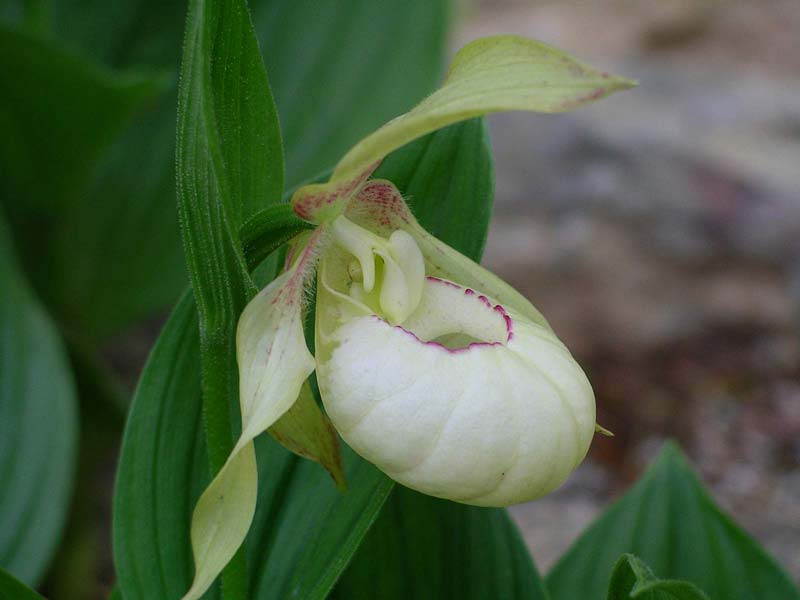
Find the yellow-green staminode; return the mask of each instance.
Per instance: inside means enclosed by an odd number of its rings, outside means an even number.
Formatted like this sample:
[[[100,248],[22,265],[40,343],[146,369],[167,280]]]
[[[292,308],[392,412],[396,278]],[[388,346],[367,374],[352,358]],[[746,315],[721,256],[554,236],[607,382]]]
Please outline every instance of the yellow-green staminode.
[[[342,476],[336,454],[335,434],[311,400],[305,381],[316,368],[322,399],[332,424],[353,449],[400,483],[425,493],[475,505],[504,506],[536,498],[556,488],[585,457],[595,429],[595,398],[585,375],[536,308],[502,280],[426,232],[415,220],[393,183],[368,179],[383,157],[406,143],[449,124],[492,112],[515,110],[557,112],[569,110],[633,85],[631,81],[599,72],[546,45],[515,36],[496,36],[475,41],[458,52],[441,87],[409,112],[390,121],[355,145],[340,161],[328,182],[301,187],[291,198],[296,215],[318,226],[314,232],[295,239],[287,270],[253,299],[240,317],[237,336],[242,434],[229,458],[196,504],[191,530],[196,576],[184,600],[200,598],[244,541],[255,510],[258,481],[252,439],[267,430],[294,451],[323,463],[339,483]],[[307,350],[302,329],[304,290],[317,274],[316,357]],[[277,430],[294,422],[302,433],[288,441]],[[326,441],[315,445],[309,430]]]

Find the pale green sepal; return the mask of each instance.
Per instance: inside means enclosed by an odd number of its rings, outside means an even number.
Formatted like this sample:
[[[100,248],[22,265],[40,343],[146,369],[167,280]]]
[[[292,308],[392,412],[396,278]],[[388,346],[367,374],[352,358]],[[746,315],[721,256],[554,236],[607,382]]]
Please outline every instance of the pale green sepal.
[[[255,510],[257,495],[257,470],[253,445],[250,441],[231,455],[226,463],[199,499],[192,516],[191,537],[195,566],[195,576],[191,587],[182,600],[196,600],[203,595],[236,552],[245,538],[251,524]]]
[[[595,426],[595,432],[607,437],[615,437],[615,434],[611,431],[596,423]]]
[[[632,87],[635,82],[598,71],[560,51],[543,43],[513,35],[501,35],[479,39],[463,47],[453,59],[442,86],[410,111],[392,120],[362,140],[348,152],[338,164],[331,181],[349,180],[371,164],[414,139],[454,123],[489,113],[507,111],[564,112],[595,101],[615,91]]]
[[[347,216],[356,223],[379,235],[386,236],[398,229],[406,231],[415,239],[424,258],[426,274],[457,282],[461,285],[481,292],[493,298],[506,308],[547,329],[551,329],[543,315],[521,294],[497,276],[430,234],[417,222],[397,189],[391,182],[384,180],[371,180],[361,190],[349,207]]]
[[[490,113],[506,111],[529,111],[551,113],[568,111],[602,98],[613,92],[634,86],[635,82],[598,71],[560,51],[542,43],[512,35],[502,35],[479,39],[467,45],[456,54],[441,87],[411,110],[389,122],[356,144],[337,165],[328,183],[300,188],[292,198],[293,209],[302,218],[316,222],[332,219],[342,212],[347,202],[357,191],[359,186],[386,155],[417,138],[454,123]]]
[[[292,405],[298,397],[302,384],[314,370],[314,358],[306,347],[302,324],[302,307],[305,273],[296,266],[277,278],[251,301],[241,315],[237,329],[237,358],[239,366],[240,403],[242,418],[242,434],[237,446],[245,444],[274,424]]]
[[[237,330],[237,353],[242,432],[228,460],[201,497],[193,515],[191,531],[195,565],[194,583],[183,600],[192,600],[202,595],[233,556],[245,538],[254,514],[257,491],[257,472],[252,442],[255,437],[273,425],[297,400],[302,386],[315,367],[314,359],[306,347],[302,326],[302,306],[304,285],[313,265],[322,230],[318,229],[311,237],[290,269],[278,277],[251,300],[240,317]]]
[[[346,486],[339,448],[338,436],[329,419],[318,407],[307,381],[302,387],[296,402],[275,424],[268,429],[268,433],[283,446],[299,456],[319,462],[329,473],[340,491],[344,491]]]
[[[339,448],[338,436],[326,415],[319,409],[306,382],[303,386],[297,399],[291,406],[267,431],[278,442],[291,452],[319,463],[328,471],[339,489],[344,489],[344,479]],[[302,234],[294,239],[293,252],[298,258],[298,264],[294,270],[302,269],[296,277],[304,278],[318,252],[318,246],[324,236],[319,232],[309,232]],[[292,318],[295,335],[295,345],[299,344],[296,314]],[[302,359],[299,364],[308,368],[308,355],[301,351]],[[243,314],[242,329],[246,322]],[[244,355],[239,359],[244,362]],[[258,322],[253,326],[259,327]],[[254,319],[258,321],[258,314]]]

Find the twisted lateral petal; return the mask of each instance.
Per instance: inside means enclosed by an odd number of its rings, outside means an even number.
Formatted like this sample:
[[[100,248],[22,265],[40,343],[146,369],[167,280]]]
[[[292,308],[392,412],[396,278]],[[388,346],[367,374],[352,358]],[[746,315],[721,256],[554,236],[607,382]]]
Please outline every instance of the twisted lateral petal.
[[[533,499],[556,488],[585,456],[594,432],[595,414],[594,394],[583,372],[562,343],[550,331],[474,291],[443,280],[428,277],[418,310],[401,326],[393,326],[374,315],[352,317],[319,341],[325,360],[319,362],[317,376],[326,410],[341,435],[354,449],[400,483],[427,494],[475,505],[504,506]],[[455,335],[462,340],[453,348],[437,342]],[[322,296],[324,302],[335,302],[335,296]]]
[[[234,555],[244,539],[253,519],[257,496],[257,470],[253,442],[246,444],[230,457],[222,469],[201,496],[194,510],[191,527],[191,537],[195,568],[195,576],[191,587],[182,600],[194,600],[201,597],[224,567]]]
[[[241,315],[237,330],[237,358],[239,365],[240,402],[242,417],[242,432],[237,448],[269,428],[277,419],[287,411],[298,397],[302,384],[314,369],[314,358],[306,347],[302,324],[302,306],[304,275],[296,267],[277,278],[251,301]]]
[[[415,240],[423,256],[427,274],[458,282],[463,286],[482,291],[495,299],[505,307],[518,313],[526,319],[549,330],[550,326],[542,314],[521,294],[494,274],[460,253],[426,231],[416,220],[394,184],[385,180],[370,180],[360,191],[349,207],[347,214],[348,218],[370,231],[385,237],[397,230],[405,231]]]
[[[633,87],[634,82],[597,71],[564,53],[542,43],[512,35],[503,35],[479,39],[467,45],[456,54],[441,87],[408,112],[392,120],[356,144],[339,162],[329,182],[301,187],[292,198],[293,209],[301,218],[317,222],[333,219],[344,210],[348,201],[386,155],[414,139],[456,122],[493,112],[519,110],[541,112],[564,112],[595,101],[615,91]]]
[[[240,404],[242,419],[242,433],[226,463],[202,495],[193,514],[191,530],[192,545],[195,562],[195,575],[193,583],[183,600],[194,600],[202,595],[232,557],[245,538],[255,510],[257,491],[257,472],[252,440],[276,422],[296,401],[304,382],[314,369],[314,359],[306,347],[302,327],[302,294],[307,268],[313,254],[313,245],[310,241],[299,259],[291,269],[277,278],[250,302],[240,317],[237,333],[237,357],[239,365]]]

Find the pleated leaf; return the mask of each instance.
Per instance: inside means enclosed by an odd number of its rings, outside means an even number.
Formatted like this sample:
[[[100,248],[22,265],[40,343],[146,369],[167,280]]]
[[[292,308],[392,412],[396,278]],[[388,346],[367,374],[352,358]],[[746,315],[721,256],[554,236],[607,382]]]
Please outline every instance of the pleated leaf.
[[[626,554],[619,559],[613,570],[606,600],[629,600],[633,599],[648,600],[708,600],[707,596],[693,584],[684,581],[658,579],[645,563],[632,554]]]
[[[78,432],[76,396],[68,359],[54,324],[42,308],[24,280],[16,262],[5,223],[0,221],[0,356],[0,510],[0,566],[31,586],[38,583],[49,563],[60,539],[69,505],[76,468],[76,451]]]
[[[554,600],[603,599],[614,565],[621,554],[630,553],[639,557],[661,577],[684,580],[694,584],[711,597],[728,600],[749,600],[755,598],[778,598],[789,600],[800,598],[800,593],[773,559],[749,536],[718,508],[690,468],[678,448],[672,443],[666,445],[657,459],[637,483],[590,526],[559,561],[545,579]]]
[[[42,600],[43,597],[18,580],[5,570],[0,568],[0,600]]]
[[[126,429],[115,488],[114,505],[114,556],[119,587],[125,599],[179,598],[189,587],[193,572],[189,533],[190,516],[198,497],[209,481],[200,397],[198,316],[189,295],[181,301],[162,332],[140,379]],[[247,543],[251,597],[280,599],[289,597],[324,598],[370,526],[391,488],[391,480],[347,450],[342,454],[348,490],[344,493],[339,492],[328,474],[315,463],[292,455],[265,435],[255,442],[259,475],[259,503]],[[217,598],[214,587],[205,597]]]
[[[397,486],[378,519],[365,539],[353,561],[338,583],[334,598],[348,600],[380,598],[384,600],[403,600],[411,597],[417,600],[482,600],[488,598],[528,600],[546,600],[548,596],[518,531],[505,510],[466,506],[422,495],[403,487]]]

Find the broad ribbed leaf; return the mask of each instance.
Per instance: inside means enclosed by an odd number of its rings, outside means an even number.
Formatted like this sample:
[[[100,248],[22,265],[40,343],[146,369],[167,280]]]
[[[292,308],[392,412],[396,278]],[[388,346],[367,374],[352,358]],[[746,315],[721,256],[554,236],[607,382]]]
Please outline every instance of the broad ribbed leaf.
[[[156,80],[118,76],[37,37],[0,25],[0,128],[3,132],[0,142],[0,159],[4,165],[3,192],[15,215],[37,211],[51,211],[62,206],[80,191],[101,151],[130,118],[132,111],[157,90]]]
[[[84,248],[80,230],[64,237],[66,223],[70,222],[73,207],[82,203],[87,186],[105,149],[131,119],[134,111],[146,104],[163,84],[160,79],[128,76],[112,72],[49,41],[0,25],[0,132],[0,163],[3,175],[0,185],[0,197],[14,226],[14,235],[24,252],[22,258],[42,299],[65,320],[80,321],[86,307],[73,303],[66,288],[72,276],[78,277],[74,287],[80,288],[86,277],[100,277],[91,271],[76,270],[74,265],[64,261],[55,240],[65,237],[64,244],[70,256]],[[135,253],[129,244],[126,252]]]
[[[247,269],[239,237],[239,225],[251,214],[282,197],[283,155],[275,107],[245,0],[194,0],[189,5],[179,93],[176,160],[178,203],[187,266],[200,321],[200,346],[204,419],[209,460],[217,487],[203,495],[192,518],[191,540],[195,554],[195,581],[187,597],[199,598],[225,566],[235,595],[244,593],[243,555],[231,560],[243,540],[256,502],[256,471],[252,446],[231,455],[234,445],[230,422],[239,423],[236,413],[239,395],[236,365],[236,327],[239,316],[256,291]],[[251,424],[241,423],[246,431]]]
[[[292,187],[332,167],[352,144],[391,118],[407,110],[432,90],[441,74],[446,38],[449,2],[445,0],[342,0],[335,2],[320,2],[316,0],[272,0],[252,3],[253,16],[279,112],[286,151],[286,181]]]
[[[209,479],[205,468],[199,395],[197,334],[193,331],[193,309],[184,303],[176,310],[151,357],[140,382],[126,432],[116,488],[114,517],[115,559],[125,598],[172,597],[184,592],[190,581],[192,571],[188,535],[188,520],[197,497]],[[350,559],[393,484],[377,470],[345,448],[343,454],[348,492],[339,495],[326,473],[314,463],[291,456],[264,435],[256,444],[259,469],[259,505],[247,543],[252,595],[257,598],[324,597]],[[432,164],[449,165],[464,176],[444,187],[427,177],[411,178],[417,158],[409,153],[397,162],[397,181],[422,206],[431,201],[457,204],[472,190],[463,209],[487,216],[491,202],[491,171],[488,164],[488,149],[480,122],[470,122],[430,136],[444,136],[450,143],[422,140],[417,148],[427,152]],[[514,565],[530,564],[523,548],[510,537],[499,540],[503,547],[522,551],[514,559]],[[474,509],[472,521],[498,523],[498,512]],[[476,217],[474,227],[479,239],[486,228],[486,219]],[[424,224],[446,234],[444,223],[429,218]],[[451,237],[451,241],[467,249],[470,241]],[[481,150],[467,148],[476,138],[482,140]],[[456,516],[465,506],[445,504]],[[147,576],[153,572],[166,574],[158,579]],[[384,176],[394,176],[387,166]],[[251,232],[247,238],[261,239]],[[155,476],[147,476],[154,467]]]
[[[164,80],[164,90],[136,115],[132,123],[104,154],[91,183],[61,221],[52,241],[59,301],[72,324],[93,337],[107,336],[132,322],[169,307],[186,286],[186,272],[178,230],[178,220],[175,204],[175,137],[177,74],[186,12],[186,1],[107,2],[102,0],[82,0],[78,10],[73,0],[54,0],[50,5],[54,33],[56,37],[115,68],[157,70]]]
[[[115,486],[113,513],[113,547],[118,587],[127,599],[178,598],[188,589],[193,570],[189,538],[189,521],[194,504],[208,481],[208,462],[203,434],[199,366],[199,337],[197,331],[197,314],[190,294],[185,294],[170,318],[153,349],[139,381],[127,421]]]
[[[644,560],[659,576],[684,580],[695,584],[712,598],[730,600],[749,600],[755,598],[798,599],[800,594],[780,568],[757,544],[717,507],[696,477],[675,445],[667,444],[651,467],[630,490],[587,529],[560,560],[545,579],[554,600],[604,599],[613,566],[621,553],[632,553]]]
[[[83,195],[64,216],[50,241],[54,272],[51,280],[60,310],[70,324],[89,337],[103,339],[138,319],[145,318],[171,305],[186,286],[186,271],[178,229],[178,217],[175,204],[175,87],[174,83],[162,93],[106,151],[95,176]]]
[[[5,570],[0,567],[0,600],[43,600],[43,597],[18,580]]]
[[[611,580],[606,600],[629,600],[633,599],[646,600],[708,600],[707,596],[693,584],[684,581],[674,580],[665,580],[657,578],[646,564],[634,555],[626,554],[618,560],[611,575]]]
[[[111,2],[84,0],[79,11],[70,0],[54,0],[50,20],[57,37],[116,68],[145,66],[164,70],[174,82],[142,112],[105,155],[96,178],[60,222],[53,241],[53,290],[63,314],[83,332],[102,337],[173,302],[185,285],[185,273],[175,210],[174,164],[175,78],[185,20],[185,2]],[[330,4],[304,0],[255,0],[250,2],[285,134],[288,180],[294,182],[309,178],[334,162],[348,146],[389,118],[405,110],[431,90],[440,74],[447,10],[444,0],[378,3],[358,0]],[[393,41],[413,28],[415,44],[396,45]]]
[[[209,481],[205,444],[202,430],[197,313],[188,294],[178,305],[155,346],[142,375],[129,416],[118,472],[114,500],[114,557],[120,588],[126,600],[179,597],[188,589],[193,572],[188,525],[195,502]],[[343,456],[348,488],[345,494],[338,492],[328,474],[315,463],[295,457],[264,435],[256,443],[259,472],[259,505],[249,537],[248,545],[252,598],[324,598],[378,512],[392,485],[387,478],[349,451]]]
[[[6,225],[0,220],[0,366],[0,498],[0,565],[28,584],[36,584],[48,564],[59,540],[69,504],[76,464],[76,449],[78,429],[75,393],[68,360],[54,326],[31,292],[16,265]]]
[[[424,599],[481,600],[488,598],[531,600],[546,600],[548,596],[519,534],[505,510],[467,506],[429,497],[397,486],[378,519],[365,539],[353,561],[338,583],[334,597],[344,600],[380,598],[384,600]]]

